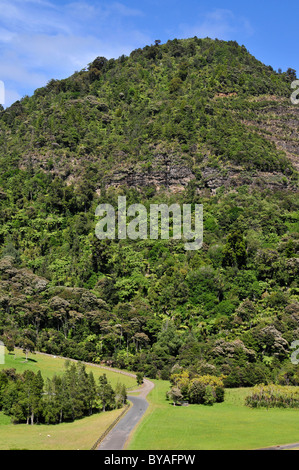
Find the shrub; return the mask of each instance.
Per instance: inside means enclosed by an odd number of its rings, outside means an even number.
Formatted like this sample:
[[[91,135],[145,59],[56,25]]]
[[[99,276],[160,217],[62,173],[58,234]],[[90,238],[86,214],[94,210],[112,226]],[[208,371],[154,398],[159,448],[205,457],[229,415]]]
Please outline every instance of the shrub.
[[[224,386],[221,378],[211,375],[196,375],[191,377],[188,371],[183,370],[171,376],[171,381],[174,385],[176,389],[180,391],[182,398],[193,404],[202,404],[211,405],[216,402],[220,402],[224,401]]]
[[[204,400],[204,404],[207,405],[212,405],[216,402],[216,398],[215,389],[210,385],[208,385],[205,389]]]
[[[246,405],[252,408],[275,408],[273,407],[282,408],[299,408],[299,389],[292,387],[275,385],[271,384],[266,386],[262,384],[254,387],[252,394],[246,397],[245,402]]]

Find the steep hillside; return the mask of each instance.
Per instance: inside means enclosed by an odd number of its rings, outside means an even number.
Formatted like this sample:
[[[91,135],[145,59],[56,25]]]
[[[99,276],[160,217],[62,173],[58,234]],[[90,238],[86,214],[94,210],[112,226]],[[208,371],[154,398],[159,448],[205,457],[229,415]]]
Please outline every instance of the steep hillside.
[[[0,240],[1,246],[0,275],[0,337],[6,342],[21,345],[25,337],[38,349],[90,361],[109,361],[120,367],[140,369],[152,377],[161,376],[167,379],[175,364],[203,373],[208,371],[227,375],[226,386],[247,385],[274,379],[284,383],[299,383],[296,367],[290,360],[292,342],[299,338],[298,266],[299,227],[298,212],[298,136],[299,108],[290,102],[291,84],[296,76],[292,69],[280,74],[255,59],[244,47],[232,42],[195,38],[151,45],[115,60],[98,57],[83,70],[64,80],[55,80],[0,113]],[[95,207],[102,202],[117,205],[117,195],[126,195],[128,203],[202,203],[204,208],[204,243],[201,250],[186,253],[182,240],[131,240],[99,241],[95,235]]]
[[[235,175],[242,170],[251,181],[267,180],[267,172],[275,172],[277,181],[281,184],[284,174],[290,179],[292,170],[284,152],[287,136],[281,136],[283,144],[277,146],[258,132],[258,123],[271,113],[278,127],[284,124],[286,116],[296,124],[297,109],[290,103],[290,84],[294,76],[291,70],[287,73],[279,74],[259,62],[235,42],[194,39],[174,40],[162,45],[148,46],[142,50],[134,50],[130,56],[108,61],[100,56],[84,70],[65,80],[51,80],[45,88],[36,90],[34,96],[24,98],[2,114],[1,125],[1,167],[9,165],[28,171],[32,168],[62,177],[69,184],[91,178],[96,187],[125,184],[131,186],[146,185],[174,190],[184,188],[194,179],[199,186],[216,188],[233,180],[238,186],[244,181]],[[255,125],[249,129],[243,121],[247,116],[253,118]],[[215,181],[215,171],[223,177]]]

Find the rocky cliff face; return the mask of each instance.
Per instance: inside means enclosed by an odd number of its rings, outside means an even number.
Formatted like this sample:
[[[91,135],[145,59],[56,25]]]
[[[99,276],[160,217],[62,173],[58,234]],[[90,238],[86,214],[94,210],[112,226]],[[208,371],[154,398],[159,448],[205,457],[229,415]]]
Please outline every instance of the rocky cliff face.
[[[246,124],[259,132],[265,138],[274,143],[277,149],[285,153],[287,157],[291,162],[295,169],[299,172],[299,105],[294,105],[290,106],[289,102],[284,99],[275,97],[270,97],[277,102],[277,105],[261,109],[256,119],[251,121],[247,121]]]
[[[166,190],[173,192],[184,191],[190,182],[194,181],[199,191],[208,189],[214,194],[220,187],[229,188],[236,188],[240,186],[247,185],[253,188],[297,191],[297,183],[289,180],[280,172],[264,172],[254,171],[250,172],[245,170],[241,167],[233,166],[222,169],[207,166],[201,170],[201,179],[198,181],[194,173],[186,166],[177,164],[173,165],[170,164],[159,170],[157,169],[151,169],[144,171],[131,167],[127,169],[122,169],[115,172],[110,176],[105,179],[105,188],[114,187],[127,186],[131,188],[152,187],[157,191]]]
[[[221,187],[227,188],[247,185],[253,188],[296,191],[298,187],[296,173],[299,169],[299,106],[291,105],[288,100],[274,96],[263,96],[249,99],[256,101],[270,102],[274,105],[261,107],[252,120],[246,119],[242,121],[251,131],[257,133],[274,144],[276,149],[287,157],[295,172],[267,171],[249,170],[240,165],[234,165],[230,162],[218,164],[211,163],[209,150],[199,164],[194,165],[193,158],[186,162],[185,156],[168,153],[155,153],[151,163],[144,165],[138,164],[127,166],[123,165],[103,178],[105,188],[118,187],[125,185],[129,187],[154,187],[156,191],[167,190],[171,192],[183,191],[192,181],[199,191],[209,189],[213,194]],[[194,154],[199,149],[195,147]]]
[[[174,192],[184,190],[187,186],[189,182],[195,179],[195,176],[190,168],[183,162],[180,163],[178,159],[174,160],[171,156],[163,156],[157,155],[154,160],[153,164],[145,168],[141,168],[140,165],[126,167],[115,170],[112,175],[108,176],[104,180],[106,188],[113,186],[114,187],[125,185],[129,187],[154,187],[157,191],[165,189]]]

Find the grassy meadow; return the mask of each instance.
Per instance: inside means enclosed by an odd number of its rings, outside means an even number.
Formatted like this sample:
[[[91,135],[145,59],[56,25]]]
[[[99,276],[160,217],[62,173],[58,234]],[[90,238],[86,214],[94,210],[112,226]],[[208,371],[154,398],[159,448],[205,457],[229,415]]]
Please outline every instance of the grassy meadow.
[[[55,374],[63,373],[66,360],[65,358],[57,357],[40,353],[32,353],[28,354],[28,360],[26,363],[26,357],[21,349],[15,349],[14,353],[5,353],[5,363],[0,365],[0,370],[3,368],[13,368],[17,370],[17,372],[21,373],[26,370],[31,370],[36,373],[40,369],[43,377],[44,378],[51,377]],[[98,384],[98,378],[105,373],[109,382],[110,382],[113,388],[114,388],[118,381],[125,385],[128,389],[137,387],[136,379],[119,373],[101,368],[100,366],[88,364],[86,367],[87,372],[92,371],[96,381]]]
[[[150,406],[143,420],[129,441],[127,448],[131,450],[145,449],[150,450],[240,450],[255,449],[272,446],[299,442],[299,410],[291,409],[251,409],[243,405],[245,398],[251,389],[231,389],[225,391],[225,401],[212,406],[196,405],[190,405],[186,407],[174,406],[164,398],[170,383],[162,381],[154,381],[156,385],[148,397]]]
[[[127,449],[132,450],[237,450],[254,449],[299,442],[299,429],[298,425],[299,409],[252,409],[244,406],[245,397],[250,393],[250,389],[227,389],[225,393],[225,401],[212,406],[190,405],[186,407],[174,406],[165,398],[170,385],[167,381],[154,380],[155,387],[148,396],[150,406],[144,418],[130,438]],[[64,423],[57,425],[12,425],[9,418],[0,412],[0,450],[26,449],[33,450],[89,450],[98,438],[123,410],[114,410],[78,420],[72,423]],[[5,364],[1,364],[0,368],[14,368],[20,372],[29,369],[35,371],[41,370],[43,377],[50,377],[55,373],[62,373],[66,359],[39,354],[29,354],[27,363],[21,350],[17,350],[12,354],[5,354]],[[113,387],[119,381],[132,389],[136,389],[136,379],[91,365],[87,365],[87,370],[92,370],[96,379],[105,372]]]
[[[90,450],[93,445],[101,435],[117,417],[123,410],[114,410],[103,413],[93,415],[76,421],[72,423],[64,423],[56,425],[34,425],[32,426],[24,424],[12,425],[8,417],[0,413],[0,450]]]

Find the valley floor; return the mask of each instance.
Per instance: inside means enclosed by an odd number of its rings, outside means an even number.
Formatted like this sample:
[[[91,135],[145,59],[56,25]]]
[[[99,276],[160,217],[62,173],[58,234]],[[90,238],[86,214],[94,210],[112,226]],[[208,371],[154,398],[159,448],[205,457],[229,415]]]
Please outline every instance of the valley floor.
[[[292,445],[299,442],[299,432],[298,423],[299,409],[252,409],[244,406],[244,399],[250,393],[250,389],[225,389],[225,402],[207,406],[202,405],[174,406],[166,399],[166,393],[170,387],[169,381],[153,380],[155,386],[146,397],[149,403],[146,413],[131,435],[125,447],[126,450],[240,450],[268,448],[282,448],[297,449]],[[114,410],[78,420],[72,423],[64,423],[57,425],[12,425],[8,417],[0,413],[0,450],[20,449],[45,450],[89,450],[103,433],[123,411]],[[30,360],[25,364],[21,351],[15,351],[16,355],[7,355],[5,367],[15,367],[20,370],[29,369],[36,370],[40,369],[47,377],[63,368],[64,360],[40,354],[30,355]],[[117,373],[112,370],[107,372],[110,381],[115,384],[120,380],[137,395],[135,378]],[[97,376],[104,372],[100,367],[91,367]]]
[[[244,406],[244,397],[250,393],[250,389],[227,389],[224,403],[214,404],[213,406],[191,405],[186,407],[174,406],[164,398],[170,384],[163,381],[155,381],[155,387],[149,395],[150,406],[144,418],[127,446],[129,450],[249,450],[286,445],[299,442],[299,431],[298,424],[299,410],[291,409],[252,409]]]

